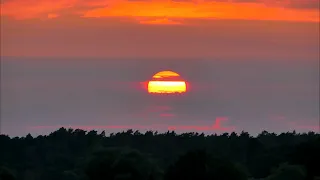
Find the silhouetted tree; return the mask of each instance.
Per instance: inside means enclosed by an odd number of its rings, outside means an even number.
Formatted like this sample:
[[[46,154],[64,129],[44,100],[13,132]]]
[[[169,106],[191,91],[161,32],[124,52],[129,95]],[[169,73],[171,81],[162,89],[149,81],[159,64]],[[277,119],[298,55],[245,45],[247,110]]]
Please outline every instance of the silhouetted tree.
[[[293,153],[291,155],[291,162],[297,164],[299,164],[304,165],[307,171],[307,176],[306,180],[312,180],[316,177],[320,176],[319,164],[320,160],[320,139],[319,137],[315,139],[305,142],[302,143],[298,145],[293,149]]]
[[[101,150],[94,153],[90,159],[86,167],[85,172],[89,180],[106,180],[104,179],[113,180],[123,179],[130,180],[153,180],[160,179],[161,172],[153,162],[144,155],[137,151],[128,149],[110,148],[112,149]]]
[[[215,179],[224,180],[230,180],[228,179],[237,180],[245,180],[246,176],[244,172],[242,172],[231,162],[210,156],[206,151],[202,150],[195,151],[189,152],[178,159],[176,163],[169,167],[167,173],[166,171],[165,180],[175,180],[179,179],[190,180],[217,180]]]
[[[5,167],[0,167],[0,180],[14,180],[16,179],[12,171]]]
[[[246,132],[236,133],[230,133],[206,135],[202,133],[190,132],[179,134],[173,131],[163,133],[148,131],[144,133],[134,130],[129,130],[108,135],[108,132],[86,131],[79,129],[71,129],[61,128],[47,135],[33,136],[29,134],[24,137],[11,137],[4,135],[0,135],[0,166],[9,167],[14,170],[14,179],[19,180],[82,180],[90,178],[95,180],[113,178],[148,180],[162,180],[162,172],[166,172],[165,180],[176,177],[179,179],[220,178],[215,180],[240,178],[248,176],[252,179],[264,179],[277,178],[300,172],[298,166],[305,170],[306,180],[313,180],[320,176],[319,166],[320,158],[320,135],[313,132],[304,133],[288,132],[277,134],[263,131],[256,138]],[[1,170],[1,174],[13,174],[8,171]],[[280,164],[289,163],[286,165]]]
[[[281,164],[277,169],[273,171],[271,175],[266,178],[265,180],[303,180],[306,178],[306,174],[305,170],[302,166],[296,165],[292,165],[285,163],[283,164]]]

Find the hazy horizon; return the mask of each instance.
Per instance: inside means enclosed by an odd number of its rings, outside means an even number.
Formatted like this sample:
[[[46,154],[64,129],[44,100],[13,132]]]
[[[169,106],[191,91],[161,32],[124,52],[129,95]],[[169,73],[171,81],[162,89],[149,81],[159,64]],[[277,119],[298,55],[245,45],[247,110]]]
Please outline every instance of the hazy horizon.
[[[109,133],[126,129],[155,130],[164,131],[171,130],[175,125],[177,132],[194,131],[210,133],[217,133],[234,131],[239,132],[243,130],[255,135],[263,130],[274,132],[285,132],[294,130],[301,132],[318,130],[319,116],[319,84],[318,68],[314,63],[298,62],[290,64],[286,62],[265,60],[233,62],[226,59],[193,59],[185,60],[165,59],[161,61],[130,59],[125,60],[99,59],[76,60],[60,59],[54,60],[50,59],[34,60],[30,58],[18,58],[2,57],[1,92],[1,132],[13,136],[30,134],[46,134],[63,126],[77,128],[105,130]],[[181,96],[151,95],[142,87],[141,82],[150,80],[154,73],[167,69],[174,70],[180,74],[190,85],[188,93]],[[221,125],[213,127],[217,118]]]

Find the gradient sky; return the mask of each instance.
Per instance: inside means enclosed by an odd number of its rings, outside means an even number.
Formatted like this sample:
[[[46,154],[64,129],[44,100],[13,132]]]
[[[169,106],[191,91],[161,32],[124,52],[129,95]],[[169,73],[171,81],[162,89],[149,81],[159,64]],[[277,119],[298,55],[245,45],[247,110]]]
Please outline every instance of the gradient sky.
[[[1,132],[13,135],[23,135],[28,132],[37,133],[47,133],[62,125],[85,128],[114,129],[124,129],[128,127],[166,130],[170,125],[182,130],[186,129],[211,132],[237,130],[245,130],[255,134],[263,129],[277,132],[295,129],[299,131],[317,130],[319,120],[319,0],[89,0],[1,0],[1,127]],[[157,72],[167,69],[179,72],[191,85],[190,93],[185,96],[176,98],[161,98],[148,96],[139,83],[148,80]],[[222,123],[210,126],[215,122]]]

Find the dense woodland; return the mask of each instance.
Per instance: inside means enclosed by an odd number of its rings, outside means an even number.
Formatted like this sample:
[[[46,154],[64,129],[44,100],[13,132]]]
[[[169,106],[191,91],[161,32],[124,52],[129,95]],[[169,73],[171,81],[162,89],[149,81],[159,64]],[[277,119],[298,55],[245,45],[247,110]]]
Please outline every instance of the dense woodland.
[[[312,132],[301,134],[290,132],[279,134],[269,133],[265,131],[254,137],[245,132],[217,135],[206,135],[198,133],[191,133],[177,134],[171,131],[164,133],[149,131],[145,133],[131,130],[106,136],[104,132],[100,133],[93,131],[88,132],[78,129],[69,129],[62,128],[46,136],[33,137],[29,134],[25,137],[19,137],[11,138],[5,135],[0,135],[0,180],[248,180],[320,180],[320,135]]]

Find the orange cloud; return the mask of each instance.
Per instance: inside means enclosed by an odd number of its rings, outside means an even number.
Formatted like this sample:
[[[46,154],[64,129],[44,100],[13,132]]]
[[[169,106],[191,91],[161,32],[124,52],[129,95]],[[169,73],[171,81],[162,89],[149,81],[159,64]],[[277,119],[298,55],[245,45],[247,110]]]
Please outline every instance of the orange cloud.
[[[157,19],[152,19],[142,20],[138,20],[140,24],[161,25],[181,25],[182,23],[178,21],[171,20],[167,18],[159,18]]]
[[[294,21],[304,21],[319,22],[319,0],[282,0],[278,1],[274,0],[230,0],[178,0],[134,0],[91,0],[93,1],[78,0],[3,0],[1,15],[22,19],[37,18],[51,14],[59,14],[62,12],[69,14],[78,15],[82,17],[123,17],[137,19],[143,24],[181,24],[180,21],[173,21],[172,18],[189,19],[193,18],[210,19],[214,18],[225,19],[269,20]],[[141,18],[149,18],[149,20],[140,21]]]
[[[50,13],[49,13],[47,17],[50,19],[56,18],[60,16],[58,14]]]
[[[73,6],[71,5],[77,1],[75,0],[58,0],[54,1],[48,0],[40,0],[36,1],[32,0],[4,0],[4,1],[1,5],[1,16],[6,16],[13,17],[17,19],[24,19],[37,18],[47,16],[51,13],[54,13],[61,10]]]
[[[83,17],[158,17],[175,18],[188,19],[193,18],[210,19],[214,18],[223,19],[238,19],[261,20],[272,20],[295,21],[319,21],[319,12],[316,10],[304,10],[294,9],[272,6],[266,6],[265,4],[257,3],[238,3],[216,2],[212,1],[208,2],[200,2],[196,4],[191,1],[182,1],[178,2],[168,1],[133,1],[131,2],[124,1],[112,4],[108,7],[93,9],[84,13]]]

